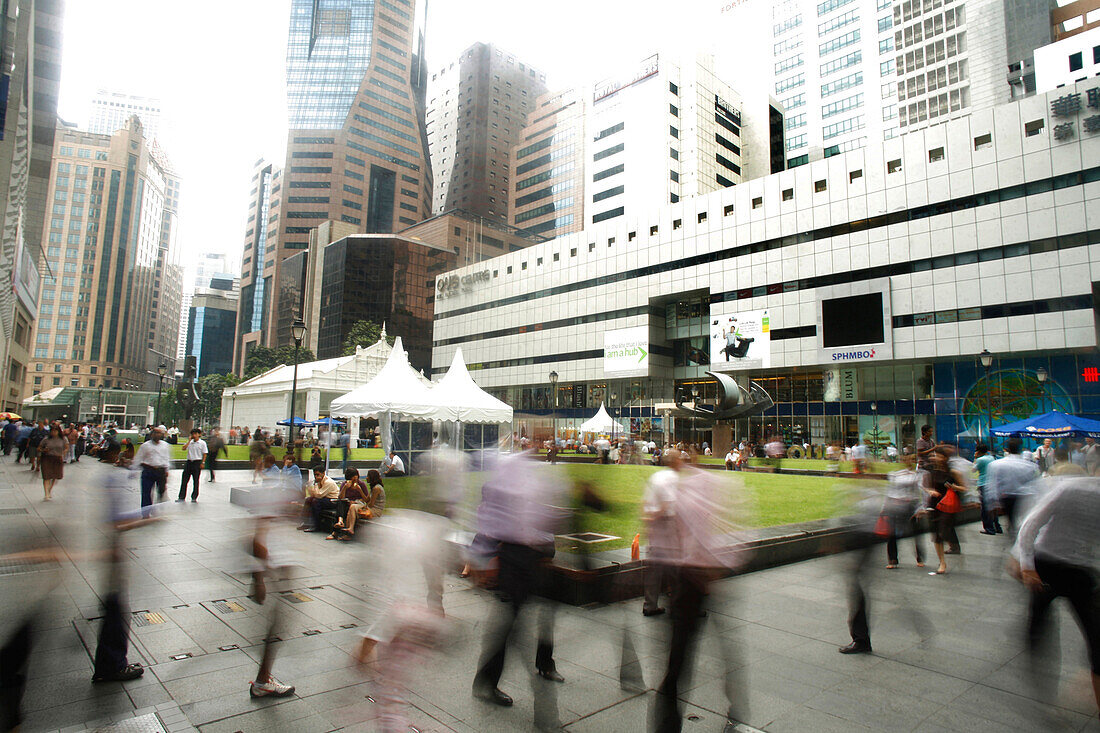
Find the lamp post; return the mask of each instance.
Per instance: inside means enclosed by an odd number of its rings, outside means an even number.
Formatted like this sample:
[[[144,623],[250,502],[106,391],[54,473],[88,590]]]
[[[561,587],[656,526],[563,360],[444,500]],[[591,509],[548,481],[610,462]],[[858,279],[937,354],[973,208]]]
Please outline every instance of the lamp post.
[[[231,411],[229,424],[228,429],[232,430],[234,426],[234,422],[235,400],[236,394],[235,390],[230,392],[231,400]]]
[[[102,425],[104,421],[105,417],[105,411],[103,397],[103,388],[101,383],[98,388],[99,404],[99,418],[98,423]]]
[[[873,401],[870,406],[873,416],[873,436],[874,454],[877,460],[879,456],[879,436],[877,410],[877,403]]]
[[[557,444],[557,421],[558,395],[556,387],[558,379],[558,373],[552,370],[548,376],[551,386],[554,398],[554,415],[552,419],[553,431],[553,439],[555,448]]]
[[[297,371],[300,347],[306,331],[306,326],[299,316],[290,327],[295,344],[292,389],[290,404],[290,445],[295,446],[295,430],[294,415],[296,396],[296,391]]]
[[[1036,371],[1036,377],[1040,385],[1041,392],[1040,397],[1040,414],[1045,413],[1045,386],[1048,376],[1047,370],[1041,366]]]
[[[993,448],[992,421],[992,397],[991,386],[989,377],[990,373],[990,369],[993,361],[993,356],[987,349],[983,349],[978,356],[985,373],[986,384],[987,420],[987,435],[989,442],[989,448],[992,454]]]
[[[157,366],[158,384],[158,390],[156,407],[154,419],[155,426],[160,424],[159,416],[159,412],[161,404],[161,395],[164,381],[168,367],[166,362],[162,362]]]

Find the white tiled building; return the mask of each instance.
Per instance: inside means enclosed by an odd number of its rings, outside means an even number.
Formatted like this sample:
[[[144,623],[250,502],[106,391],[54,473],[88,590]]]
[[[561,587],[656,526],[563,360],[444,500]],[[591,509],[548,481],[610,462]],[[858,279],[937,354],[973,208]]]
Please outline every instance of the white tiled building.
[[[1037,49],[1035,53],[1035,74],[1037,91],[1044,92],[1069,85],[1100,75],[1100,26],[1063,39]]]
[[[778,403],[770,414],[732,426],[737,435],[783,434],[815,441],[860,439],[873,425],[899,444],[912,442],[920,423],[934,423],[941,439],[984,434],[987,423],[1056,407],[1095,416],[1100,412],[1100,386],[1081,377],[1096,360],[1095,282],[1100,281],[1100,132],[1087,132],[1089,82],[1020,100],[797,168],[612,221],[451,273],[467,280],[462,290],[436,302],[433,371],[442,372],[460,345],[476,381],[527,415],[545,415],[555,402],[547,374],[557,372],[557,402],[566,421],[591,413],[606,399],[613,413],[638,419],[631,429],[644,434],[688,435],[689,421],[669,421],[669,404],[678,391],[695,388],[704,400],[714,394],[714,383],[705,375],[712,323],[735,313],[744,319],[763,313],[771,346],[765,361],[734,373],[766,386]],[[648,328],[648,360],[637,373],[608,372],[605,333]],[[881,325],[872,317],[845,298],[881,295]],[[993,368],[984,374],[975,359],[984,348],[994,355]],[[1080,94],[1079,110],[1059,99],[1075,91]],[[1040,365],[1052,376],[1044,385],[1036,379]]]

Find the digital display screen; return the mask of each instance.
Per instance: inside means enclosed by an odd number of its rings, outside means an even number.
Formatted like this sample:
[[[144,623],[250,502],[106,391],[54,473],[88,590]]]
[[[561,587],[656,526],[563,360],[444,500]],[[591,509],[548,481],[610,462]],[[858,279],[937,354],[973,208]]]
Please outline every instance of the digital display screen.
[[[822,343],[824,348],[830,348],[881,343],[885,341],[884,334],[882,292],[822,300]]]

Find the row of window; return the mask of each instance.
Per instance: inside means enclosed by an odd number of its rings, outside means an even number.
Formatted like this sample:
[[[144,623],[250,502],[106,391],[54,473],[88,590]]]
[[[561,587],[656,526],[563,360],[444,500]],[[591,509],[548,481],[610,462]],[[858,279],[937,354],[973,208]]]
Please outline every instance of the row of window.
[[[859,42],[860,38],[860,31],[857,29],[848,33],[823,43],[819,44],[819,55],[824,56],[828,54],[855,44]]]
[[[863,80],[862,72],[858,72],[821,85],[821,97],[824,98],[845,90],[862,84]]]
[[[862,59],[862,54],[859,50],[820,65],[820,76],[823,77],[840,70],[860,63]]]

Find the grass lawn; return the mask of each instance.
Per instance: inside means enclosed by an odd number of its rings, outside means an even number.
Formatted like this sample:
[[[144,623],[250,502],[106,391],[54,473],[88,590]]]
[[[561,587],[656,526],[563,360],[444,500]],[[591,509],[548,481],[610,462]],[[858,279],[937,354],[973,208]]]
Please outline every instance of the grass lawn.
[[[802,477],[777,474],[737,473],[715,474],[729,483],[731,492],[738,492],[742,486],[745,494],[735,521],[739,524],[752,527],[767,527],[825,518],[836,515],[841,505],[838,488],[842,480],[826,477]],[[615,549],[629,546],[635,534],[643,531],[640,515],[641,499],[646,481],[657,468],[631,465],[607,466],[588,464],[559,464],[546,469],[561,476],[561,480],[573,483],[584,481],[590,483],[609,505],[609,512],[602,514],[588,513],[580,519],[581,529],[614,535],[622,539],[596,545],[595,550]],[[418,477],[386,479],[387,506],[416,508],[415,494]],[[469,474],[468,481],[470,502],[476,501],[484,474]]]
[[[375,460],[381,462],[383,455],[382,450],[377,448],[357,448],[352,450],[352,460],[361,460],[366,461]],[[245,445],[229,445],[228,449],[229,455],[227,459],[223,453],[220,457],[221,460],[234,460],[249,461],[249,447]],[[185,441],[171,447],[171,455],[173,459],[185,459],[184,445]],[[283,448],[273,447],[272,452],[277,458],[283,454]],[[333,451],[332,456],[338,461],[342,459],[342,452],[338,449]],[[308,450],[305,456],[308,457]]]

